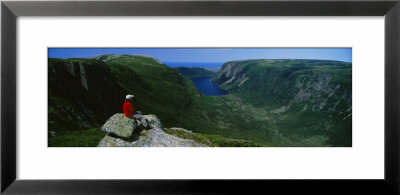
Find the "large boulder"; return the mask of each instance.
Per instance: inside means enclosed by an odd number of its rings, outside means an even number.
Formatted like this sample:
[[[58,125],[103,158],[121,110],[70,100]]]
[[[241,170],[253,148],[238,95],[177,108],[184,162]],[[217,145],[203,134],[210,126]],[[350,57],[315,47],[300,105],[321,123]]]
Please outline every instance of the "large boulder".
[[[127,138],[131,138],[133,135],[135,129],[137,128],[137,124],[136,120],[128,118],[122,113],[117,113],[110,117],[102,127],[101,130],[110,133],[112,133],[120,137]]]
[[[160,121],[156,115],[144,115],[147,122],[150,127],[151,128],[147,130],[143,130],[139,131],[139,135],[132,140],[125,139],[108,134],[102,139],[98,145],[98,147],[206,147],[206,145],[198,143],[193,140],[180,138],[165,132]],[[114,128],[118,126],[125,129],[130,129],[127,127],[121,127],[124,125],[129,125],[126,123],[122,123],[118,125],[113,125]],[[115,117],[114,123],[118,123],[117,119],[119,118]]]
[[[164,132],[161,128],[153,128],[151,129],[142,131],[138,139],[134,141],[126,141],[122,139],[115,137],[107,135],[100,141],[98,147],[206,147],[206,145],[198,143],[192,140],[187,139],[183,139],[169,134]]]
[[[152,128],[161,128],[161,129],[163,128],[161,122],[156,115],[151,114],[149,115],[144,115],[144,117],[146,120],[148,125]]]

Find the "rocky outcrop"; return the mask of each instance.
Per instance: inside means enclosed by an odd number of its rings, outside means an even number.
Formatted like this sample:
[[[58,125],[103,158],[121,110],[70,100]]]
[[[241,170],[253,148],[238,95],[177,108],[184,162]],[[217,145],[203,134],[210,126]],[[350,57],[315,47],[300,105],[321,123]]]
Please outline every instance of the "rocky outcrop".
[[[133,119],[126,118],[123,114],[118,113],[113,116],[103,125],[102,130],[108,132],[109,132],[100,142],[97,147],[206,147],[206,145],[198,143],[193,140],[180,138],[165,132],[162,125],[160,120],[154,115],[144,115],[147,122],[150,127],[146,130],[138,125],[133,125],[139,123]],[[129,136],[130,132],[132,134]]]
[[[228,89],[234,85],[231,84],[235,83],[240,86],[250,78],[246,76],[247,66],[246,64],[242,64],[243,61],[232,61],[224,64],[218,73],[213,79],[213,81],[222,86],[225,87],[225,90],[230,90]]]
[[[110,117],[102,127],[101,130],[110,133],[112,133],[120,137],[127,138],[133,137],[133,133],[137,126],[137,124],[136,120],[125,117],[125,115],[121,113],[117,113]]]

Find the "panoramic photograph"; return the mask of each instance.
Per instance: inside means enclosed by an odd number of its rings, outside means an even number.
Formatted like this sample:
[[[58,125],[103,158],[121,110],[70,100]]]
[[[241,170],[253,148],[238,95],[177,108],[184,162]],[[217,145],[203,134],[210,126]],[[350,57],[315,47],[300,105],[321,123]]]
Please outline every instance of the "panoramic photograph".
[[[48,48],[48,147],[352,147],[352,48],[211,48]]]

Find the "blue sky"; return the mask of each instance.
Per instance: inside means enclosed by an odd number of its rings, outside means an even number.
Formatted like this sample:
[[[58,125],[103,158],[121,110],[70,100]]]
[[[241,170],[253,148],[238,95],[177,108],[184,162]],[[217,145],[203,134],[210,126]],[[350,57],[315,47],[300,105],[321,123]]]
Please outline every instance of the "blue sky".
[[[165,63],[168,62],[225,62],[234,60],[253,59],[312,59],[335,60],[339,61],[352,62],[352,48],[48,48],[48,57],[57,58],[91,58],[97,55],[104,54],[140,54],[152,56]]]

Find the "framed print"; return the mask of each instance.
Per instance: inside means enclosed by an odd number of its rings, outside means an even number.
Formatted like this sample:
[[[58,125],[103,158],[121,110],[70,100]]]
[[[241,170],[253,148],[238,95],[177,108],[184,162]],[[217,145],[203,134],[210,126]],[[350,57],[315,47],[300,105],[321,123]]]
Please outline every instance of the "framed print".
[[[110,194],[175,193],[255,193],[267,187],[284,194],[303,192],[314,194],[338,194],[346,192],[373,192],[387,194],[399,194],[398,131],[398,53],[399,3],[392,1],[150,1],[26,1],[2,1],[2,67],[1,190],[5,193],[75,194],[98,193]]]
[[[186,48],[182,47],[170,48],[56,48],[48,47],[48,147],[215,147],[352,147],[352,48],[228,48],[207,47]],[[28,110],[38,110],[33,107]],[[21,103],[21,107],[28,107]],[[275,129],[280,129],[278,134]]]

